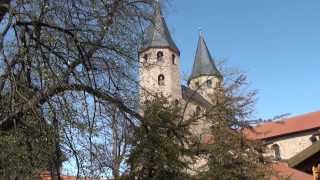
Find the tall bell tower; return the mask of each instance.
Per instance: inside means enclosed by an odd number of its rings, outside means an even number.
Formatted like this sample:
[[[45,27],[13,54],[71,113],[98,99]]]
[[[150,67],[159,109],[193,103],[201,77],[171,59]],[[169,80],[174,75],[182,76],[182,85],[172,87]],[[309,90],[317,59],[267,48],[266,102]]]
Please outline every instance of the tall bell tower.
[[[202,32],[200,32],[197,49],[196,51],[195,58],[193,66],[192,73],[188,81],[188,86],[193,90],[194,90],[204,97],[209,102],[213,103],[213,96],[217,91],[217,90],[221,85],[222,79],[223,79],[221,74],[216,67],[213,59],[208,49],[203,35]]]
[[[162,13],[160,3],[156,0],[155,6],[155,10],[153,18],[153,21],[149,27],[147,28],[142,48],[140,49],[139,54],[140,68],[139,66],[140,84],[140,103],[144,103],[147,99],[151,98],[156,94],[161,94],[166,97],[172,100],[178,100],[182,98],[180,75],[179,65],[180,63],[180,52],[178,48],[172,38]]]

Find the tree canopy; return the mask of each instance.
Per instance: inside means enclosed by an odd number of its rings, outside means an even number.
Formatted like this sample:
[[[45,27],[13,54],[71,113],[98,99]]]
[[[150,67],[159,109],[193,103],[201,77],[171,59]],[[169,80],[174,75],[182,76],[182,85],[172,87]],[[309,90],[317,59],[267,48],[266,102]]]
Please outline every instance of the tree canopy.
[[[31,162],[39,159],[50,162],[54,158],[56,163],[49,165],[44,164],[40,167],[21,172],[17,167],[22,164],[11,163],[14,167],[1,166],[0,176],[9,175],[32,175],[42,168],[47,169],[58,175],[63,158],[68,160],[78,176],[97,176],[111,172],[118,174],[123,157],[127,152],[126,138],[129,130],[137,125],[135,121],[141,116],[137,113],[137,105],[136,101],[137,93],[137,72],[138,62],[137,53],[144,26],[150,22],[154,2],[150,0],[141,1],[125,0],[59,0],[55,1],[37,0],[13,0],[0,2],[0,34],[0,118],[1,144],[8,150],[3,151],[2,155],[7,155],[9,148],[18,150],[9,158],[22,162],[29,157]],[[36,142],[27,144],[25,138]],[[45,159],[41,152],[45,152],[49,159]],[[5,145],[12,140],[19,142]],[[1,163],[7,163],[5,159],[1,159]],[[44,137],[48,139],[41,144]],[[16,134],[19,132],[28,134]],[[25,153],[19,152],[25,149]]]
[[[243,75],[232,79],[223,86],[219,97],[211,96],[219,101],[199,116],[199,114],[186,118],[184,114],[186,103],[174,104],[164,97],[157,97],[147,105],[142,116],[138,110],[138,93],[137,72],[139,67],[138,52],[145,27],[152,22],[150,18],[154,9],[154,0],[57,0],[53,1],[41,0],[5,0],[0,2],[0,173],[0,177],[22,179],[30,179],[44,170],[48,170],[52,175],[60,179],[62,163],[77,176],[102,177],[117,179],[185,179],[191,178],[240,179],[255,179],[264,178],[263,167],[256,144],[246,141],[239,130],[248,125],[249,115],[253,109],[254,93],[239,95],[239,88],[246,83]],[[195,138],[189,127],[203,119],[206,120],[214,143],[205,144]],[[196,172],[190,168],[199,157],[207,160],[207,164]]]

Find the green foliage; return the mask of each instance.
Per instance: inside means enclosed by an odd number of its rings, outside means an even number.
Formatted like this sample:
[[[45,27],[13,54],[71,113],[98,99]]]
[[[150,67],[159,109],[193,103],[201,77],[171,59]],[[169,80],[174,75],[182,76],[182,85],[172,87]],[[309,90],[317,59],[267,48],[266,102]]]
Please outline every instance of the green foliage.
[[[170,104],[165,98],[158,98],[157,99],[147,104],[144,113],[144,117],[139,126],[135,131],[132,138],[132,150],[128,162],[131,168],[131,176],[138,180],[153,179],[163,180],[168,179],[189,179],[188,175],[186,172],[190,163],[186,160],[191,158],[191,153],[187,150],[188,138],[190,135],[189,128],[189,124],[185,124],[181,122],[180,108]]]
[[[202,144],[201,148],[199,152],[199,156],[204,158],[208,161],[205,168],[200,173],[201,179],[207,179],[209,178],[223,180],[236,180],[240,179],[253,180],[268,179],[268,176],[271,172],[266,164],[263,160],[261,152],[262,144],[250,141],[241,133],[241,129],[249,125],[245,120],[248,110],[246,106],[250,105],[252,97],[248,96],[240,98],[239,97],[233,97],[233,95],[227,95],[222,93],[220,96],[215,97],[217,101],[204,115],[207,122],[210,128],[209,133],[213,139],[212,143]],[[243,101],[239,101],[239,98]]]
[[[205,145],[200,155],[207,157],[208,161],[207,167],[208,169],[201,173],[202,177],[206,179],[210,177],[214,179],[225,180],[239,179],[254,180],[265,179],[265,167],[263,163],[259,161],[260,156],[251,146],[250,142],[246,142],[246,140],[241,135],[224,128],[222,128],[215,133],[217,138],[214,138],[215,140],[213,144]]]
[[[18,127],[14,129],[7,131],[0,131],[0,176],[3,178],[16,177],[14,176],[22,177],[25,179],[31,178],[36,174],[43,170],[48,168],[49,163],[52,159],[52,156],[54,152],[54,146],[53,133],[52,129],[44,127],[36,121],[29,121],[27,125],[22,127]]]
[[[21,176],[25,178],[56,164],[59,160],[59,147],[64,147],[66,152],[76,163],[78,174],[91,176],[105,174],[117,174],[123,166],[132,168],[128,175],[137,180],[152,179],[188,179],[190,174],[188,170],[193,164],[195,155],[208,160],[208,165],[200,174],[204,179],[211,177],[218,179],[259,179],[263,177],[260,170],[259,156],[251,142],[247,142],[238,131],[242,126],[241,121],[249,113],[251,101],[251,96],[241,97],[234,97],[237,87],[242,85],[242,78],[237,79],[226,94],[230,94],[223,102],[214,106],[204,117],[211,128],[209,133],[216,139],[214,144],[201,145],[201,151],[194,151],[191,140],[196,139],[190,132],[191,123],[197,121],[197,117],[184,120],[182,110],[161,97],[147,104],[144,112],[144,116],[132,134],[130,127],[142,118],[134,111],[136,103],[135,98],[138,62],[136,58],[141,38],[141,26],[147,23],[153,1],[133,1],[129,0],[119,1],[72,1],[68,3],[63,0],[50,1],[39,0],[17,1],[13,7],[14,25],[6,36],[7,41],[0,45],[7,47],[0,59],[0,130],[0,176],[5,178],[11,176]],[[128,164],[121,163],[128,153]],[[130,144],[126,143],[129,135],[132,135]],[[131,152],[126,151],[130,145]],[[113,112],[114,106],[117,113]]]
[[[0,180],[3,174],[15,176],[25,174],[30,175],[39,170],[46,170],[49,164],[51,170],[58,171],[57,164],[61,163],[60,158],[61,154],[67,157],[69,162],[79,176],[110,176],[119,172],[125,156],[128,152],[127,144],[128,126],[134,123],[139,116],[135,109],[138,87],[136,82],[138,73],[138,50],[140,46],[142,29],[151,22],[149,18],[154,0],[140,1],[125,0],[97,1],[88,0],[74,1],[56,0],[52,1],[42,0],[33,0],[21,1],[11,2],[10,11],[6,16],[0,15],[1,24],[0,49],[0,102],[0,145]],[[56,133],[52,134],[50,128],[43,128],[44,124],[55,128]],[[112,108],[117,108],[117,117],[113,118]],[[55,157],[50,157],[53,151]]]

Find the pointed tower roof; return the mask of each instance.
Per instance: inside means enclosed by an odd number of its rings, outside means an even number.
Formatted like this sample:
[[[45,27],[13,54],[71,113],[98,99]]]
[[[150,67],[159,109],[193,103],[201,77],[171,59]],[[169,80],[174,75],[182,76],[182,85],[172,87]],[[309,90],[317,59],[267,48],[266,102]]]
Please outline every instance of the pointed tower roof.
[[[202,33],[201,32],[199,38],[198,43],[198,45],[197,49],[193,66],[192,73],[188,81],[189,82],[193,79],[203,75],[212,76],[216,76],[221,77],[221,75],[215,65],[214,60],[211,55],[208,49]]]
[[[152,24],[147,28],[142,48],[141,47],[140,52],[146,50],[150,48],[169,48],[174,51],[180,54],[180,52],[178,48],[172,38],[165,20],[162,13],[161,9],[160,2],[156,1],[155,4],[155,11]]]

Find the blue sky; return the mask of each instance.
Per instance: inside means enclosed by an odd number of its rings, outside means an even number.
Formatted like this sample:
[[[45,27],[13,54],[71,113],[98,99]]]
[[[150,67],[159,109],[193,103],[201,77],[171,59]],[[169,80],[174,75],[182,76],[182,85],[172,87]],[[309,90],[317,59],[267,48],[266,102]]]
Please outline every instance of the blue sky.
[[[181,52],[181,67],[183,76],[189,75],[191,70],[198,37],[198,27],[202,28],[206,38],[207,44],[213,56],[217,59],[227,59],[228,65],[245,71],[251,83],[251,88],[259,90],[256,117],[268,118],[285,113],[296,115],[320,110],[320,0],[314,0],[196,0],[171,0],[165,12],[167,22],[173,36]]]

